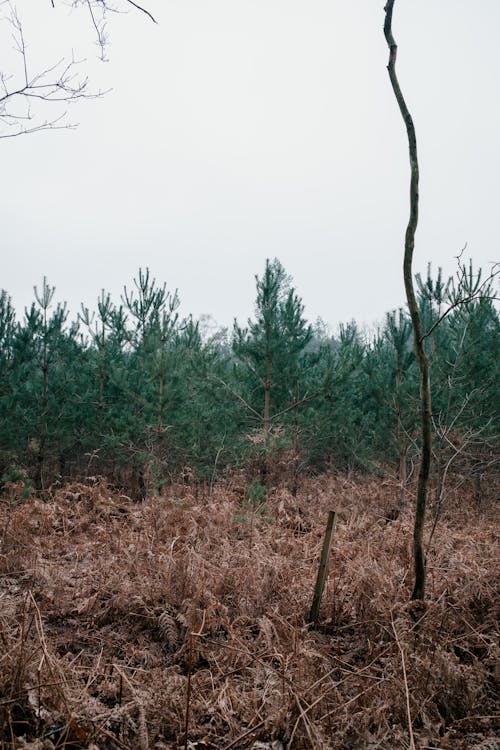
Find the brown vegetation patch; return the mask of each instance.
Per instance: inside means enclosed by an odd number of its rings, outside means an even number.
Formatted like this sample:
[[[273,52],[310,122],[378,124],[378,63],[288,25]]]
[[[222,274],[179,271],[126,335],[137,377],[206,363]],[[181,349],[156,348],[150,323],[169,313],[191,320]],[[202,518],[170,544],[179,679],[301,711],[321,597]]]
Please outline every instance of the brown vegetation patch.
[[[477,510],[468,494],[449,499],[429,553],[429,600],[410,604],[412,518],[406,515],[391,521],[388,511],[396,505],[397,490],[378,481],[325,477],[307,482],[295,498],[284,488],[271,493],[265,514],[242,510],[241,492],[234,482],[193,498],[184,487],[139,505],[111,490],[104,482],[60,488],[46,503],[34,498],[16,506],[0,503],[0,737],[3,748],[191,748],[290,748],[409,748],[412,733],[416,748],[459,749],[497,747],[495,718],[498,681],[498,596],[497,535],[492,503]],[[328,578],[318,630],[306,625],[328,509],[338,511]]]

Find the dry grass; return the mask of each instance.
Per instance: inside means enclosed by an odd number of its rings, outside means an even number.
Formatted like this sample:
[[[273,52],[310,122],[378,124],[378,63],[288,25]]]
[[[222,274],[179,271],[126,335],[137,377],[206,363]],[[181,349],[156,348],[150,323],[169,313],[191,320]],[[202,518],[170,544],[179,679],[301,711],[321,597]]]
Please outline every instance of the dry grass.
[[[355,748],[438,748],[445,750],[500,747],[495,738],[498,638],[498,566],[495,558],[497,537],[492,505],[484,504],[480,516],[469,497],[450,498],[429,554],[428,602],[410,605],[411,516],[388,522],[386,512],[396,504],[396,490],[377,481],[326,477],[306,483],[296,499],[284,489],[273,492],[266,511],[273,521],[257,515],[252,524],[241,521],[243,485],[238,477],[197,500],[178,487],[139,506],[97,481],[93,486],[74,485],[57,491],[46,503],[34,498],[19,506],[0,503],[0,738],[2,748],[140,748],[272,748]],[[319,630],[312,631],[306,625],[328,509],[337,511],[328,585],[324,596]]]

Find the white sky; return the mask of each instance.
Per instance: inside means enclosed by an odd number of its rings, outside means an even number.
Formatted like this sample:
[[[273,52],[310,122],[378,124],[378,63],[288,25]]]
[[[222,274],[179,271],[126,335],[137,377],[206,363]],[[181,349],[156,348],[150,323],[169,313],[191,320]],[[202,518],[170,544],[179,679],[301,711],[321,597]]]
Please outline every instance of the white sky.
[[[74,314],[82,301],[92,307],[102,287],[118,302],[121,290],[145,266],[171,289],[179,288],[182,315],[211,313],[221,325],[231,325],[234,316],[242,322],[253,313],[256,274],[262,274],[265,258],[277,256],[293,279],[311,321],[320,316],[333,327],[352,318],[369,325],[404,302],[401,266],[408,207],[409,173],[406,136],[386,72],[388,53],[383,33],[383,0],[154,0],[145,3],[160,22],[156,26],[138,13],[109,17],[109,63],[98,63],[91,26],[84,12],[72,13],[62,5],[21,0],[17,3],[34,69],[72,53],[85,58],[94,88],[114,87],[105,97],[71,107],[70,118],[80,128],[0,140],[1,185],[0,224],[2,267],[0,286],[10,292],[19,311],[33,299],[33,287],[45,274]],[[416,125],[421,173],[421,206],[414,269],[424,271],[428,261],[452,273],[455,255],[465,243],[477,266],[498,260],[500,141],[500,0],[396,0],[393,28],[398,46],[398,75]],[[0,28],[0,70],[14,70],[3,24]]]

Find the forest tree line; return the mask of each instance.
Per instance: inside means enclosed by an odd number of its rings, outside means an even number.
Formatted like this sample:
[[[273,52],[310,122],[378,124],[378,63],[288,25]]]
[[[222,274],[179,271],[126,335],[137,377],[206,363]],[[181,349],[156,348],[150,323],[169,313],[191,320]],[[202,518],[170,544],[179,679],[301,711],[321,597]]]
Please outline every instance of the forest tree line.
[[[419,382],[409,318],[406,310],[391,311],[376,331],[368,335],[353,322],[340,326],[335,336],[320,324],[312,325],[305,319],[303,304],[279,260],[267,261],[262,276],[256,278],[255,313],[245,326],[207,336],[196,319],[179,317],[179,296],[142,269],[117,303],[103,290],[93,312],[82,306],[77,319],[69,321],[66,306],[55,301],[55,290],[44,278],[29,309],[18,319],[7,291],[0,292],[0,474],[3,483],[23,480],[27,493],[32,485],[41,491],[56,482],[102,476],[138,497],[161,491],[162,485],[180,477],[191,483],[209,482],[240,468],[267,484],[283,480],[296,492],[301,474],[333,470],[392,473],[401,486],[402,499],[418,452]],[[458,278],[444,279],[440,270],[434,279],[430,265],[426,277],[417,276],[418,299],[432,371],[434,472],[438,490],[452,476],[472,481],[480,498],[482,478],[499,470],[500,400],[500,319],[488,285],[481,287],[481,274],[470,265]],[[455,306],[458,282],[469,302]],[[447,308],[450,312],[434,327]]]

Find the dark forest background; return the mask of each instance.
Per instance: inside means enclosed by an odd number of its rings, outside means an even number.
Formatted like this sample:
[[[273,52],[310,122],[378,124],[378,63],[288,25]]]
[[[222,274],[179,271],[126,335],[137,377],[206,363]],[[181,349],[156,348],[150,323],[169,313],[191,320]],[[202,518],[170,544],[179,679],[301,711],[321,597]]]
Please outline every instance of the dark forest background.
[[[34,488],[44,491],[58,482],[103,476],[138,499],[161,491],[162,486],[180,478],[194,486],[206,485],[237,469],[267,486],[283,481],[295,493],[301,476],[327,470],[368,472],[391,476],[400,484],[402,504],[418,453],[419,415],[418,372],[414,358],[411,325],[405,309],[389,312],[375,333],[362,332],[355,322],[343,324],[333,336],[321,322],[312,325],[305,319],[303,304],[279,260],[266,261],[262,276],[256,277],[255,313],[245,326],[208,334],[198,320],[179,317],[179,295],[156,281],[147,269],[141,271],[116,302],[103,290],[92,312],[83,306],[76,320],[69,320],[66,305],[56,302],[55,289],[44,279],[30,308],[18,319],[6,290],[0,293],[0,474],[3,483],[22,482],[25,496]],[[490,289],[471,264],[455,278],[444,279],[440,270],[434,276],[430,265],[426,277],[417,276],[419,302],[432,369],[434,478],[439,496],[449,482],[472,482],[479,501],[483,479],[499,471],[500,397],[500,320]],[[456,305],[457,298],[471,301]]]

